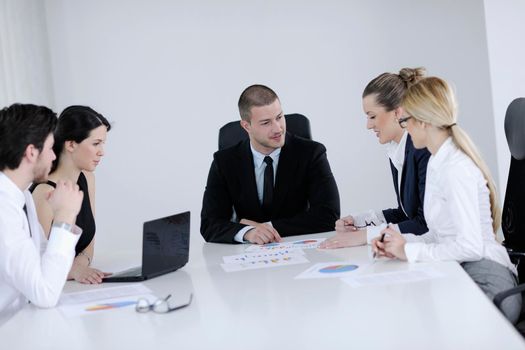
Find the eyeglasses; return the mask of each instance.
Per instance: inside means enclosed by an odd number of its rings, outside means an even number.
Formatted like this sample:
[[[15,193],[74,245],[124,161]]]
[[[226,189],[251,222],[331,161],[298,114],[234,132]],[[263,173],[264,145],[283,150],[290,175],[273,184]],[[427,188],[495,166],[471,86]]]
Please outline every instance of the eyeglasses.
[[[365,219],[364,224],[365,225],[352,225],[357,229],[361,229],[365,228],[369,226],[376,226],[374,222],[373,221],[367,222]]]
[[[403,128],[403,129],[407,127],[407,122],[411,117],[412,119],[412,116],[408,116],[403,118],[398,119],[398,122],[401,128]]]
[[[135,310],[140,313],[145,313],[151,310],[156,313],[168,313],[180,309],[184,308],[190,305],[192,301],[193,294],[191,294],[188,302],[184,304],[173,307],[169,305],[168,300],[171,296],[171,294],[165,298],[156,300],[152,305],[147,299],[143,298],[138,299],[136,305]]]

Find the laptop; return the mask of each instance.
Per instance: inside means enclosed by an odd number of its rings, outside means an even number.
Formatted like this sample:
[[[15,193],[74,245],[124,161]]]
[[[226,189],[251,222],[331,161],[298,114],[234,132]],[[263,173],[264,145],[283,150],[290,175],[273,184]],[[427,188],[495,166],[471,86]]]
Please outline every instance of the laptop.
[[[126,270],[107,277],[103,278],[103,282],[127,282],[142,281],[156,277],[176,270],[182,267],[188,262],[189,252],[190,228],[190,211],[150,221],[144,223],[143,232],[142,266]]]

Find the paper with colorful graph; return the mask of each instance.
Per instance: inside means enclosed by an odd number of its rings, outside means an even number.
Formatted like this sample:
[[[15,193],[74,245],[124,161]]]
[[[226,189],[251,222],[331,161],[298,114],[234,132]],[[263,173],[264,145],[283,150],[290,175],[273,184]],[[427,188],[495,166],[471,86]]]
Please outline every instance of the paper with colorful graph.
[[[145,298],[151,301],[156,299],[151,290],[141,283],[130,285],[126,285],[114,287],[92,289],[78,292],[65,293],[61,296],[59,304],[59,310],[67,316],[78,316],[101,313],[119,309],[132,308],[136,303],[139,298]]]
[[[347,277],[347,276],[360,273],[365,267],[370,265],[370,263],[358,263],[343,261],[338,261],[336,262],[328,262],[318,263],[312,266],[294,278],[297,279],[304,279],[327,278],[338,278]]]
[[[227,272],[233,272],[247,270],[284,266],[310,262],[304,257],[304,252],[300,249],[296,249],[290,251],[286,250],[274,251],[264,251],[223,257],[223,261],[226,261],[220,266]]]
[[[308,239],[300,240],[289,242],[275,243],[271,243],[263,245],[251,245],[247,248],[246,248],[245,252],[273,251],[287,250],[300,249],[313,249],[318,248],[319,244],[325,240],[325,237],[320,239]]]

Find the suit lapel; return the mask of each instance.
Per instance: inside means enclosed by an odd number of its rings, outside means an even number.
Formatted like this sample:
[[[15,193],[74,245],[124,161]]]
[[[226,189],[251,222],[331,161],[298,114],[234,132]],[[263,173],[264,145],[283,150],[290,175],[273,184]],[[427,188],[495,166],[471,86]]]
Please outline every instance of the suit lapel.
[[[285,144],[282,149],[279,158],[278,169],[277,169],[273,200],[272,211],[274,213],[278,211],[285,199],[294,178],[297,165],[297,159],[293,139],[287,132]]]
[[[394,165],[392,161],[393,160],[389,160],[390,163],[393,180],[394,188],[398,199],[400,200],[400,190],[398,184],[398,177],[399,175],[397,169]]]
[[[403,203],[404,193],[405,185],[407,170],[409,155],[408,157],[409,151],[413,146],[410,135],[407,135],[407,138],[405,148],[405,156],[403,164],[400,186],[400,199],[401,203]]]
[[[242,145],[239,152],[240,164],[238,177],[241,188],[240,191],[245,193],[246,202],[251,206],[254,206],[248,211],[257,213],[257,217],[262,217],[263,215],[262,208],[258,198],[255,176],[253,155],[251,151],[249,140],[246,140]],[[253,220],[254,218],[249,218]]]

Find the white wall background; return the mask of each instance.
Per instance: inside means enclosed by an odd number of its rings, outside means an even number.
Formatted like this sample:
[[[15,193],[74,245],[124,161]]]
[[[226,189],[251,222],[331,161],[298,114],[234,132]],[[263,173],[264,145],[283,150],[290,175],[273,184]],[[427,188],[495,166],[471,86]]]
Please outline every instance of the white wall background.
[[[485,0],[485,13],[492,88],[494,115],[494,126],[496,138],[496,146],[498,165],[500,195],[502,204],[505,193],[511,156],[508,147],[504,130],[504,124],[505,114],[508,106],[516,97],[525,97],[525,44],[525,22],[523,18],[525,11],[525,0],[506,0],[502,1],[492,0]]]
[[[19,102],[49,105],[53,103],[53,91],[51,83],[51,78],[49,48],[45,12],[45,2],[33,0],[0,0],[0,106],[5,106],[15,102]]]
[[[134,248],[140,245],[141,224],[144,220],[188,209],[192,210],[194,227],[198,227],[202,195],[212,154],[216,149],[218,128],[227,121],[237,118],[236,101],[243,88],[255,82],[267,84],[277,90],[286,112],[302,112],[311,118],[315,139],[325,143],[341,193],[343,212],[362,208],[387,206],[395,203],[387,160],[374,136],[365,130],[360,95],[365,84],[377,74],[407,66],[425,65],[431,73],[452,80],[457,86],[463,114],[462,122],[480,144],[492,168],[496,165],[492,125],[489,74],[482,2],[429,1],[418,3],[407,1],[302,2],[187,1],[46,1],[56,109],[78,103],[91,105],[115,122],[107,148],[107,156],[97,172],[98,250],[110,250],[117,246]]]
[[[279,94],[286,113],[303,112],[311,120],[314,138],[327,146],[329,159],[340,189],[343,215],[353,210],[387,207],[396,203],[387,159],[375,136],[365,129],[365,119],[361,106],[361,92],[368,81],[384,71],[396,71],[403,67],[426,66],[430,74],[444,77],[456,85],[460,106],[460,124],[473,136],[493,171],[498,170],[486,35],[484,3],[478,0],[454,1],[312,1],[160,1],[46,0],[45,5],[55,109],[59,111],[71,104],[90,105],[113,121],[114,128],[109,135],[106,156],[97,171],[97,250],[102,253],[123,249],[140,249],[141,224],[145,220],[189,209],[193,214],[194,239],[201,239],[198,233],[202,195],[212,155],[216,149],[218,127],[238,117],[236,103],[241,90],[253,83],[267,84]]]

